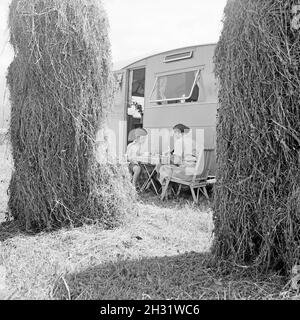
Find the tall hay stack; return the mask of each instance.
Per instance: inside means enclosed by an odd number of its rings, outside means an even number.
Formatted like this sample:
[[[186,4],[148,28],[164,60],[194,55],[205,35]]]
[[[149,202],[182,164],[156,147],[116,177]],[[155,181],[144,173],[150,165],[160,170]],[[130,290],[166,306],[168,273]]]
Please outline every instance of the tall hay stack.
[[[70,224],[74,225],[97,220],[109,227],[116,225],[124,213],[131,210],[134,194],[126,173],[121,166],[97,163],[95,152],[95,139],[97,131],[103,127],[112,101],[114,84],[111,68],[111,55],[107,27],[107,18],[100,1],[96,0],[12,0],[9,17],[10,40],[15,52],[15,57],[8,71],[7,79],[10,92],[11,108],[10,134],[14,164],[14,170],[9,188],[9,208],[13,217],[22,222],[27,229],[50,229]]]
[[[299,262],[300,244],[300,85],[300,30],[297,25],[299,12],[294,6],[299,1],[263,0],[231,0],[226,4],[223,30],[215,52],[215,71],[220,83],[217,134],[217,181],[214,206],[215,239],[213,249],[215,257],[253,266],[261,270],[272,268],[287,271],[295,263]]]

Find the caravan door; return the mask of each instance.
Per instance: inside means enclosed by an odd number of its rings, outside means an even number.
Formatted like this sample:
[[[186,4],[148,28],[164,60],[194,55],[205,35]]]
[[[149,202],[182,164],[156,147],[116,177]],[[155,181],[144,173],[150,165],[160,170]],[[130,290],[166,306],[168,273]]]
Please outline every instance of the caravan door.
[[[127,115],[125,111],[127,110],[127,103],[128,79],[127,81],[129,75],[128,70],[122,70],[114,72],[115,79],[117,83],[117,87],[114,98],[114,104],[108,116],[108,120],[107,124],[109,131],[109,146],[110,152],[114,158],[121,160],[125,153],[127,145]]]

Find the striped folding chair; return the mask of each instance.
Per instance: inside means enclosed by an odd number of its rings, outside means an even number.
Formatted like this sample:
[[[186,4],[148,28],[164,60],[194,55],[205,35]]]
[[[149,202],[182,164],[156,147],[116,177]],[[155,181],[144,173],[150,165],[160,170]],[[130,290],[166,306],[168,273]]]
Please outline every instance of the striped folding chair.
[[[188,175],[184,178],[176,177],[176,172],[171,175],[173,176],[166,178],[166,183],[162,191],[161,197],[162,201],[165,198],[169,184],[172,182],[179,185],[178,190],[176,194],[178,196],[181,190],[182,185],[189,186],[195,203],[198,203],[199,197],[199,191],[204,195],[206,199],[210,199],[209,198],[206,187],[211,184],[213,184],[216,182],[215,178],[209,175],[211,165],[214,152],[214,149],[204,149],[204,151],[199,157],[196,164],[194,174],[192,175]],[[204,162],[203,159],[203,155],[204,157]]]

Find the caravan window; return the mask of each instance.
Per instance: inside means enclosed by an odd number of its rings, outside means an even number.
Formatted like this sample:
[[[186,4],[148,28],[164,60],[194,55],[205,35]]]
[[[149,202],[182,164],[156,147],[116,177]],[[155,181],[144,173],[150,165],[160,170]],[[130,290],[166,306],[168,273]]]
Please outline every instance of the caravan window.
[[[194,70],[190,71],[157,76],[155,84],[150,97],[150,102],[159,104],[174,103],[182,103],[195,102],[199,101],[201,96],[200,92],[202,87],[202,83],[201,74],[200,70]]]

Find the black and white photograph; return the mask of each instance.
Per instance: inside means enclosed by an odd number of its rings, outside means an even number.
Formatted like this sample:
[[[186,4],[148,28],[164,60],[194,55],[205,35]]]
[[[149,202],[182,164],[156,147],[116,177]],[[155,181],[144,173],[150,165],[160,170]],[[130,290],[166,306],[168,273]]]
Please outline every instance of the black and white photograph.
[[[241,301],[300,300],[300,0],[0,0],[0,300],[72,301],[92,300],[96,315],[85,319],[167,315],[204,317],[203,301]]]

